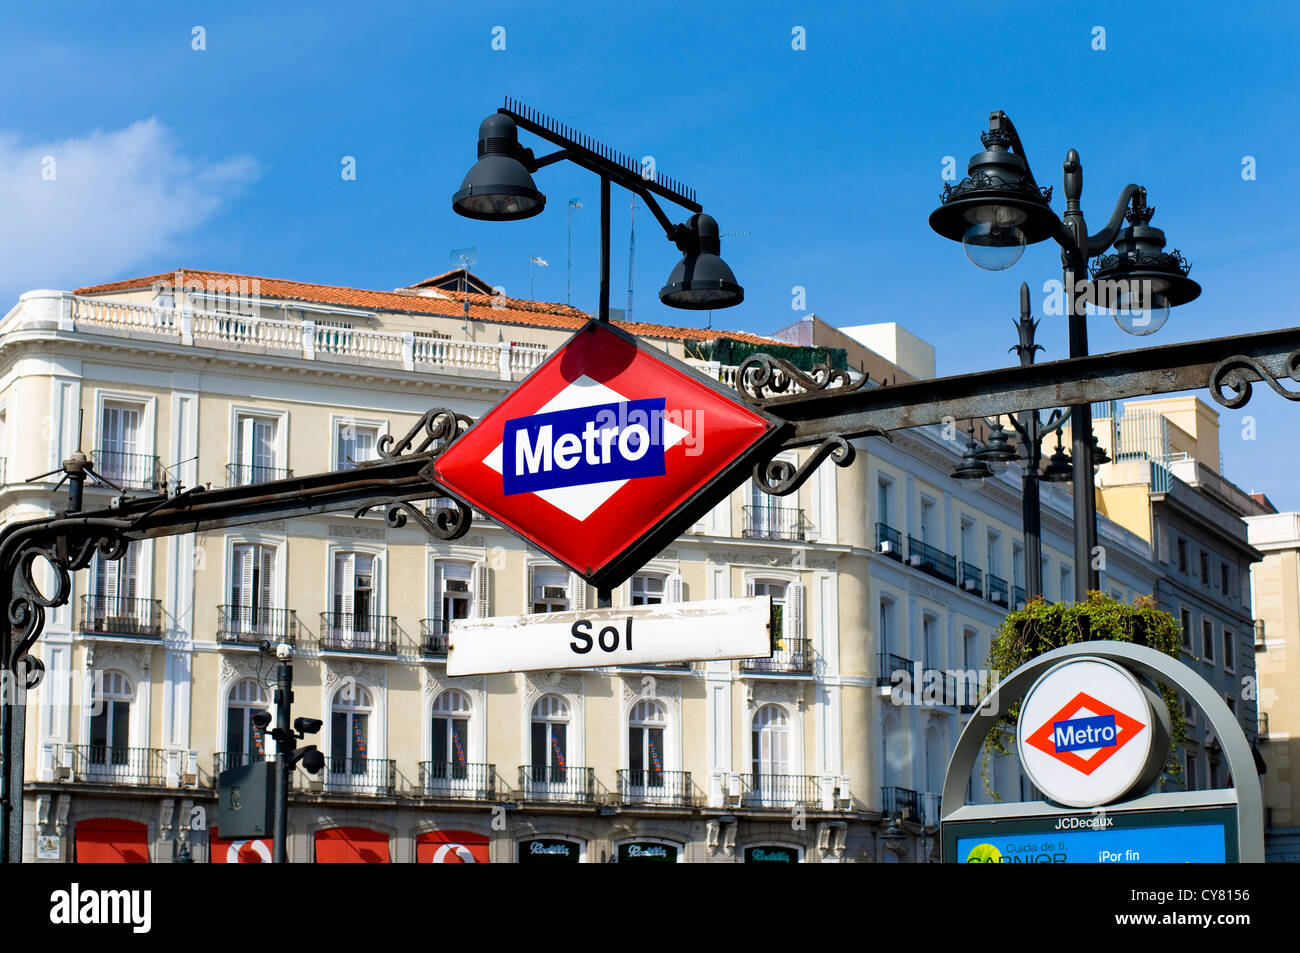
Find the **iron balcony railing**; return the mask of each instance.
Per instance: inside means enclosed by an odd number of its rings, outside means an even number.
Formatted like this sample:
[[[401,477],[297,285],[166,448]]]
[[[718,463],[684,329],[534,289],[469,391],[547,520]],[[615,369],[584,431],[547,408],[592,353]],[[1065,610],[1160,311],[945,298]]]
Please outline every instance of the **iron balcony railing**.
[[[370,654],[396,654],[396,617],[375,615],[360,615],[348,613],[321,612],[320,651],[335,651],[358,652]]]
[[[1006,608],[1008,604],[1010,588],[1006,580],[989,572],[987,579],[986,598],[992,603]]]
[[[1025,588],[1020,586],[1012,586],[1012,599],[1010,607],[1019,610],[1024,608],[1027,598],[1027,593]]]
[[[955,557],[944,552],[909,535],[908,540],[908,563],[926,573],[955,585],[957,580]]]
[[[813,653],[811,640],[805,639],[783,638],[776,640],[771,658],[755,658],[741,660],[741,671],[783,673],[810,673],[813,669]]]
[[[960,576],[959,587],[977,597],[982,598],[984,589],[983,574],[979,568],[967,562],[963,561],[959,563]]]
[[[498,787],[495,766],[490,764],[432,761],[419,762],[420,791],[426,796],[445,798],[473,800],[496,800]]]
[[[901,562],[903,558],[902,535],[899,531],[882,522],[876,522],[876,547],[878,551]]]
[[[519,768],[520,789],[525,800],[573,803],[592,803],[595,799],[595,788],[594,769],[580,766],[524,765]]]
[[[328,757],[322,775],[325,789],[332,792],[381,795],[392,795],[396,781],[395,761],[389,759]]]
[[[227,485],[232,487],[258,484],[293,477],[291,469],[234,462],[226,464]]]
[[[92,744],[72,746],[73,774],[76,780],[95,783],[110,783],[144,785],[164,783],[167,754],[162,749],[124,747]]]
[[[124,489],[140,489],[157,490],[162,488],[165,483],[162,469],[157,456],[99,449],[94,452],[93,462],[96,472],[112,483]]]
[[[809,528],[802,508],[764,505],[744,505],[742,536],[749,538],[759,538],[785,540],[805,540]]]
[[[818,806],[821,802],[821,779],[813,776],[750,773],[742,776],[742,806],[756,808],[788,808],[800,805]]]
[[[913,664],[912,660],[890,653],[882,652],[880,658],[880,666],[877,679],[877,686],[890,686],[896,678],[903,676],[910,681],[912,674]]]
[[[218,776],[224,771],[247,766],[254,763],[266,760],[265,754],[252,752],[237,753],[233,752],[216,752],[213,756],[213,784],[217,783]]]
[[[297,644],[298,622],[295,610],[233,605],[220,605],[218,609],[219,615],[217,639],[220,643],[247,644],[257,644],[265,640],[275,643]]]
[[[921,820],[919,795],[915,790],[892,786],[882,787],[883,812],[886,816],[897,817],[903,820],[910,820],[917,821]]]
[[[83,634],[92,634],[154,639],[161,639],[163,635],[163,614],[161,600],[122,598],[113,596],[89,594],[82,597],[82,610],[80,630]]]
[[[618,769],[618,785],[620,801],[625,804],[682,807],[690,807],[694,804],[690,771],[668,771],[653,769]]]
[[[449,639],[447,620],[441,619],[424,619],[420,621],[422,655],[433,658],[447,658]]]

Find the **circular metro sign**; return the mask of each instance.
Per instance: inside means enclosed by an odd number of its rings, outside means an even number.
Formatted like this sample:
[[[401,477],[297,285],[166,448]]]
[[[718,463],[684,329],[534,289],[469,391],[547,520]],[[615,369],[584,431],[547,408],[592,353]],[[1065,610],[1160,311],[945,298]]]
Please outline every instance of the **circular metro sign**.
[[[1017,746],[1022,765],[1033,784],[1051,800],[1072,807],[1094,807],[1120,799],[1149,775],[1151,757],[1163,758],[1163,752],[1153,742],[1155,716],[1146,695],[1134,676],[1119,665],[1095,657],[1066,661],[1050,669],[1038,679],[1023,700],[1017,728]]]

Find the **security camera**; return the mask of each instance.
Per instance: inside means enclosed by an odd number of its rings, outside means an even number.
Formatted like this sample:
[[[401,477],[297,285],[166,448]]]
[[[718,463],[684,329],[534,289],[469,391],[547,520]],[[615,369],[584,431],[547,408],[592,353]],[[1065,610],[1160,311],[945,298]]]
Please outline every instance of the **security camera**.
[[[271,722],[271,716],[269,712],[263,711],[256,711],[251,716],[251,723],[258,729],[264,731]]]
[[[300,736],[319,732],[323,724],[322,720],[304,717],[298,717],[294,719],[294,729]]]
[[[323,754],[314,746],[310,746],[304,750],[301,760],[302,767],[309,773],[314,775],[318,773],[323,769],[325,762]]]
[[[276,645],[276,655],[278,660],[285,661],[290,660],[292,653],[292,646],[283,642]]]

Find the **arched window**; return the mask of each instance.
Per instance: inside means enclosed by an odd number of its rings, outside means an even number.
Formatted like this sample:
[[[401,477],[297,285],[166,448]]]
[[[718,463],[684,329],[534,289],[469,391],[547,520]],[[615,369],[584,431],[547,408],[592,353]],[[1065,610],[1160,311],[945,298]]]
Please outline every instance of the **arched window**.
[[[331,774],[365,775],[366,771],[369,746],[369,725],[373,707],[372,695],[365,687],[350,681],[335,692],[331,708],[331,762],[329,768]]]
[[[130,768],[130,726],[131,706],[134,699],[134,687],[130,679],[121,671],[109,670],[103,673],[96,686],[90,724],[89,760],[91,767],[106,770],[118,769],[124,771]]]
[[[471,704],[468,694],[458,689],[447,689],[439,694],[433,703],[432,716],[431,780],[453,779],[466,780],[468,771],[467,750],[469,742],[468,730],[471,713]]]
[[[781,793],[779,789],[783,778],[790,773],[789,728],[789,717],[784,708],[778,705],[768,704],[759,708],[753,717],[752,728],[752,786],[754,795],[764,801],[773,801],[778,799]]]
[[[570,715],[568,704],[562,697],[555,695],[544,695],[533,705],[531,720],[531,757],[532,779],[537,782],[564,783],[568,756],[567,738]]]
[[[245,678],[236,683],[230,690],[227,711],[226,768],[242,766],[254,761],[262,760],[265,754],[264,732],[251,721],[255,713],[268,711],[270,703],[265,688],[257,678]]]
[[[665,706],[655,699],[643,699],[634,705],[629,718],[629,783],[634,788],[662,788],[665,783],[664,758],[664,737],[667,720]]]

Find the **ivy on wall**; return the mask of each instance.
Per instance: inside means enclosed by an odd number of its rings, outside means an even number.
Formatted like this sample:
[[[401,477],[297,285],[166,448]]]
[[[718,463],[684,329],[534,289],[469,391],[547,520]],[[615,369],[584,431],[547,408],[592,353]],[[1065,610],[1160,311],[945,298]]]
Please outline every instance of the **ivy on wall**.
[[[1140,596],[1131,604],[1114,599],[1094,590],[1085,603],[1049,603],[1041,597],[1032,598],[1023,609],[1009,613],[991,643],[987,665],[994,672],[1010,673],[1035,657],[1062,646],[1097,640],[1119,641],[1148,646],[1178,659],[1181,651],[1181,629],[1174,616],[1157,608],[1152,596]],[[982,774],[985,791],[997,801],[1001,798],[992,788],[988,768],[991,755],[1013,755],[1016,723],[1021,708],[1019,702],[1009,707],[985,740]],[[1176,754],[1186,741],[1186,725],[1176,691],[1169,685],[1157,683],[1169,712],[1171,725],[1171,752],[1165,771],[1172,777],[1182,777],[1182,765]]]

